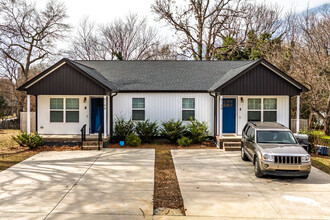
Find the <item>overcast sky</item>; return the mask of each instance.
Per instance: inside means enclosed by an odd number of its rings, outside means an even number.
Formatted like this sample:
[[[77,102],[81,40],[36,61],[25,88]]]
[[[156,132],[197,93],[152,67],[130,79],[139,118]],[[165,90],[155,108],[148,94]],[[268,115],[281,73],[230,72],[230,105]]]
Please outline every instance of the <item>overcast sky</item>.
[[[70,16],[69,21],[72,26],[76,26],[81,18],[85,16],[89,16],[91,20],[95,21],[99,23],[106,23],[115,19],[119,17],[122,17],[130,12],[137,13],[142,17],[147,16],[150,23],[155,24],[154,20],[155,16],[151,11],[151,5],[155,0],[66,0],[65,3],[67,7],[69,16]],[[309,4],[309,8],[313,8],[321,5],[325,3],[330,3],[330,0],[255,0],[261,2],[266,2],[276,3],[282,7],[283,7],[283,11],[287,11],[294,7],[297,12],[305,10]],[[43,5],[47,1],[43,0],[37,0],[38,5]]]

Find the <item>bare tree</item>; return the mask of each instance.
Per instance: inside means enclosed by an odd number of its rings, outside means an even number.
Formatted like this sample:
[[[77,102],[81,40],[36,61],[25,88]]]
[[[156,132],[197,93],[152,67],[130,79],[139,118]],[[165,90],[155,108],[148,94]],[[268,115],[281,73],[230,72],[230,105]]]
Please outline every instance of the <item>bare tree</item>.
[[[108,51],[101,41],[101,34],[97,24],[94,22],[90,21],[88,17],[84,17],[80,22],[75,35],[71,43],[71,48],[68,52],[69,56],[74,59],[89,60],[105,60],[111,58]]]
[[[189,0],[188,3],[183,5],[171,0],[156,0],[152,6],[152,11],[158,15],[158,20],[163,20],[172,27],[174,28],[179,36],[179,40],[180,48],[184,54],[191,58],[191,56],[196,60],[209,60],[215,57],[216,50],[219,45],[221,40],[220,33],[230,28],[229,24],[233,17],[237,17],[240,15],[239,6],[240,0]]]
[[[162,44],[155,28],[148,26],[146,18],[140,20],[137,14],[130,14],[122,19],[118,19],[108,24],[102,26],[88,20],[88,18],[84,18],[81,22],[68,54],[74,59],[95,60],[112,60],[116,59],[121,60],[133,60],[156,59],[170,59],[175,57],[173,46],[168,44]]]
[[[118,19],[111,23],[102,27],[101,29],[103,41],[107,49],[110,54],[112,59],[135,60],[151,59],[153,57],[152,48],[160,46],[159,38],[156,29],[148,27],[146,18],[142,19],[139,19],[137,14],[130,14],[123,19]]]
[[[23,0],[0,0],[0,52],[13,61],[18,64],[22,72],[24,80],[28,77],[30,67],[35,63],[40,62],[49,56],[54,54],[55,44],[57,40],[62,38],[69,27],[64,21],[67,17],[65,5],[54,0],[47,2],[46,6],[42,11],[37,10],[35,4],[28,3]]]
[[[15,87],[25,81],[28,77],[33,75],[36,71],[35,67],[39,65],[44,60],[55,54],[55,43],[64,36],[65,32],[69,30],[69,26],[64,21],[67,16],[64,4],[52,0],[48,2],[43,10],[37,10],[35,4],[28,3],[23,0],[0,0],[0,76],[11,80]],[[14,104],[18,114],[25,107],[25,93],[16,91],[13,87],[14,94],[16,98]]]

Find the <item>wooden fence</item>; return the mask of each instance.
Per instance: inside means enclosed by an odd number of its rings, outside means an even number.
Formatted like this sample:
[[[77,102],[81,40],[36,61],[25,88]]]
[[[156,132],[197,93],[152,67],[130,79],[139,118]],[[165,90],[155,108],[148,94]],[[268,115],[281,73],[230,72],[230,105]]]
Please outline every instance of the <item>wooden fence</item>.
[[[299,124],[300,122],[299,129],[302,130],[307,130],[308,128],[308,120],[306,119],[300,119],[299,122],[300,120]],[[294,119],[291,119],[291,130],[292,132],[296,132],[296,121],[298,120]]]
[[[27,112],[21,112],[20,115],[20,130],[23,132],[27,132]],[[30,129],[31,133],[36,131],[36,113],[34,112],[30,112]]]

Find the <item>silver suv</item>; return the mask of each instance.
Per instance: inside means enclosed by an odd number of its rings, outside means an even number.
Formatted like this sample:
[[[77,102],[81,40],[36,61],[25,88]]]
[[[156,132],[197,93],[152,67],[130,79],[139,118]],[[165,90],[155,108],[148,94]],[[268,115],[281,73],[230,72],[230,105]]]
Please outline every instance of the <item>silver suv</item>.
[[[262,177],[265,175],[290,176],[298,176],[302,178],[308,178],[311,168],[310,156],[304,148],[299,144],[290,130],[283,125],[273,122],[248,122],[245,126],[242,133],[241,148],[241,156],[244,161],[252,161],[254,165],[254,170],[256,177]]]

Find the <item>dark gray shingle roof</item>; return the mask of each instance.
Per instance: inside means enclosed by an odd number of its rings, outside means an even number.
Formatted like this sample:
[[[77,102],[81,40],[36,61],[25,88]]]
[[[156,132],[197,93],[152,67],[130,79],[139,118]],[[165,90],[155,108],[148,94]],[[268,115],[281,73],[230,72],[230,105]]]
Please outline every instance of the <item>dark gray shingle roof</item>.
[[[94,72],[98,72],[110,83],[108,87],[114,86],[120,91],[210,91],[218,85],[221,85],[258,61],[84,61],[78,60],[80,61],[73,61],[78,67],[90,74],[98,75]],[[102,83],[106,83],[104,79],[100,79]]]

